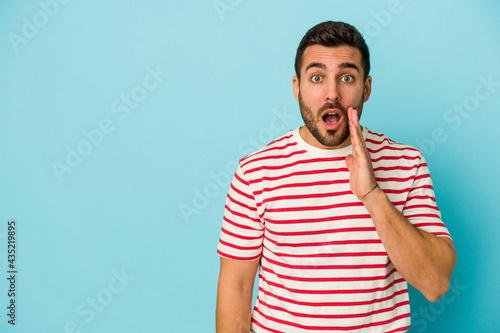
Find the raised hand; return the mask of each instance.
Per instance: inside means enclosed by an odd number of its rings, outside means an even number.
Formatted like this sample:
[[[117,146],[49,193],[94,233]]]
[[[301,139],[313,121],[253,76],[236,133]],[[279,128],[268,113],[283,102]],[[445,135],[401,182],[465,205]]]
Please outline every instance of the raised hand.
[[[352,193],[359,198],[365,197],[377,184],[372,165],[370,154],[367,149],[363,138],[357,110],[349,106],[348,111],[349,126],[351,135],[352,153],[346,157],[346,165],[350,173],[349,183]]]

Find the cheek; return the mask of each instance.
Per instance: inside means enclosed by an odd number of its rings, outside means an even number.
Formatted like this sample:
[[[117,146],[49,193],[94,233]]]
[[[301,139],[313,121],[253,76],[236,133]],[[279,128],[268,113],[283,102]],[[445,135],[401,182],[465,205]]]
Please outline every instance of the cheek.
[[[365,98],[363,87],[360,88],[362,89],[357,88],[355,89],[351,89],[348,91],[346,90],[343,95],[345,101],[347,102],[348,99],[349,103],[347,104],[358,104],[360,101],[363,102]]]
[[[303,86],[300,91],[302,100],[307,104],[314,107],[315,106],[324,104],[323,103],[321,88],[316,87],[313,88],[308,86]]]

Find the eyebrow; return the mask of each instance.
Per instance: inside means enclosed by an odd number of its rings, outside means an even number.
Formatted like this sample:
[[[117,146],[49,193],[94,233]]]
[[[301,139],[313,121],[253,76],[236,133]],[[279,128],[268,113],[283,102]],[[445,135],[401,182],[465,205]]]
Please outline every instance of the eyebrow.
[[[360,72],[360,70],[358,66],[356,64],[348,62],[343,62],[345,63],[341,63],[338,67],[340,69],[352,68]],[[306,72],[311,68],[315,67],[318,68],[325,70],[327,69],[327,66],[325,64],[316,62],[312,62],[314,63],[311,63],[306,67],[305,72]]]
[[[327,69],[326,65],[322,63],[314,62],[312,63],[311,63],[306,67],[305,72],[306,72],[311,68],[315,68],[313,67],[319,68],[325,70]]]
[[[356,64],[348,62],[345,62],[341,64],[338,67],[341,69],[352,68],[358,71],[359,73],[360,71],[360,70],[358,66]]]

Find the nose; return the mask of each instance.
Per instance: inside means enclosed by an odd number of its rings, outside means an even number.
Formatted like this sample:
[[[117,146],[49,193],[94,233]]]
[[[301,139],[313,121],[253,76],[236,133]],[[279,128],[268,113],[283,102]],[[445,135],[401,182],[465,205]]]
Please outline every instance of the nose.
[[[325,97],[325,101],[329,101],[331,102],[340,100],[340,93],[338,89],[337,82],[333,81],[334,82],[330,81],[323,87],[325,87],[325,91],[324,95]]]

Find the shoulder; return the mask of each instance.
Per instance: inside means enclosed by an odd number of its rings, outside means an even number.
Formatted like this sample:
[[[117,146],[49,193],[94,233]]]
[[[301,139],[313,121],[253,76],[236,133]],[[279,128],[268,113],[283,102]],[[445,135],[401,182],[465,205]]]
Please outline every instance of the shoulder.
[[[283,159],[294,155],[302,151],[294,137],[294,130],[290,130],[282,136],[278,138],[256,151],[240,159],[239,163],[240,167],[245,168],[251,165],[273,164]]]
[[[386,135],[378,133],[367,128],[367,134],[365,140],[366,145],[368,150],[371,154],[379,154],[397,156],[411,156],[415,158],[422,158],[423,156],[421,151],[413,146],[402,143],[397,142],[387,137]]]

